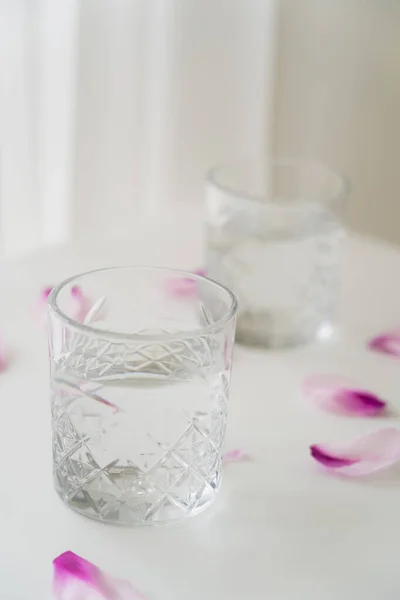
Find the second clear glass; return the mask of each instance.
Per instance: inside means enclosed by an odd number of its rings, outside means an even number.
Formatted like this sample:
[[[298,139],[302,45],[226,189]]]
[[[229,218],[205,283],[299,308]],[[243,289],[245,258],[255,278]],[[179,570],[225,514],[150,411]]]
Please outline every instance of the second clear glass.
[[[347,190],[345,180],[319,163],[297,160],[274,160],[262,158],[255,160],[244,160],[218,166],[210,171],[206,183],[207,225],[207,275],[232,289],[238,298],[237,341],[276,348],[294,345],[330,337],[335,320],[339,285],[339,251],[344,231],[342,209]]]

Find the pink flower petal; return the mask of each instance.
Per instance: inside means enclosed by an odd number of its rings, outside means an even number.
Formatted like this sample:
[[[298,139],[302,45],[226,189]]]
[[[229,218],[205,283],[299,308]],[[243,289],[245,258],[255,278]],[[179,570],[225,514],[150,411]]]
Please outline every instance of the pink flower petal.
[[[81,323],[89,323],[101,320],[105,315],[104,305],[106,300],[105,296],[94,302],[88,298],[83,292],[80,286],[73,286],[70,291],[71,297],[69,311],[72,318]],[[47,286],[41,290],[37,304],[34,311],[35,320],[44,325],[46,321],[47,305],[48,297],[52,289],[52,286]]]
[[[334,468],[340,468],[346,466],[354,465],[357,461],[349,459],[332,456],[325,450],[321,447],[317,445],[312,445],[310,449],[312,457],[323,465],[327,467]]]
[[[39,294],[39,296],[33,309],[33,319],[38,323],[40,327],[44,327],[46,323],[47,311],[47,305],[48,297],[52,289],[52,286],[47,286],[42,288]]]
[[[81,288],[79,288],[81,287],[76,285],[71,287],[71,296],[78,299],[82,299],[84,296]]]
[[[400,430],[393,428],[388,428],[376,431],[360,438],[349,444],[336,446],[315,444],[310,447],[311,456],[318,462],[329,470],[333,472],[348,476],[363,476],[388,467],[392,465],[400,460]]]
[[[232,450],[225,452],[222,456],[222,461],[224,465],[237,462],[249,461],[250,459],[249,455],[244,452],[243,450],[239,449],[232,449]]]
[[[197,289],[197,284],[195,280],[188,278],[174,278],[167,280],[166,285],[167,291],[171,294],[177,296],[189,296],[195,294]],[[202,276],[206,275],[205,269],[201,268],[193,271],[194,274]]]
[[[72,318],[83,324],[87,316],[93,305],[93,301],[92,301],[83,294],[83,292],[79,286],[73,286],[71,289],[71,314]]]
[[[304,394],[319,405],[323,409],[333,412],[350,415],[367,416],[374,416],[382,412],[386,406],[386,402],[381,399],[376,395],[366,390],[346,385],[347,382],[337,377],[330,375],[314,375],[306,379],[303,384],[303,390]]]
[[[52,286],[47,286],[41,290],[41,298],[45,304],[47,301],[48,297],[50,294],[53,288]]]
[[[368,346],[371,350],[394,356],[395,357],[400,358],[400,331],[397,329],[391,331],[385,332],[373,338],[368,342]]]
[[[146,600],[128,581],[115,578],[110,576],[93,564],[68,550],[53,561],[54,570],[53,585],[53,591],[55,600]]]
[[[8,357],[7,352],[4,345],[2,341],[0,341],[0,372],[4,371],[6,369],[8,361]]]

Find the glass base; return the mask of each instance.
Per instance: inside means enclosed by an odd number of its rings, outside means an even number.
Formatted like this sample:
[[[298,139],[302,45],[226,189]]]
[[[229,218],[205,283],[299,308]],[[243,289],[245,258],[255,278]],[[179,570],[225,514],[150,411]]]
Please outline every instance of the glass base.
[[[54,485],[59,495],[68,506],[80,513],[103,522],[130,525],[160,524],[181,520],[206,508],[214,499],[220,484],[221,474],[221,452],[226,420],[226,379],[224,374],[213,379],[213,388],[204,385],[203,381],[172,381],[167,377],[151,374],[128,373],[87,382],[64,377],[53,380],[53,433]]]
[[[331,339],[333,335],[334,329],[332,321],[328,320],[322,321],[317,324],[311,324],[298,328],[292,327],[290,322],[284,327],[280,324],[279,328],[270,313],[253,313],[245,312],[238,316],[235,341],[244,345],[255,346],[273,349],[287,348],[324,341]]]
[[[103,487],[98,486],[97,491],[92,491],[83,490],[72,495],[61,491],[55,480],[56,492],[62,501],[71,509],[86,517],[105,523],[130,527],[155,525],[162,526],[178,523],[195,516],[205,511],[213,504],[220,485],[220,476],[219,474],[216,488],[208,487],[192,493],[189,489],[184,501],[173,492],[164,494],[161,498],[158,490],[153,488],[142,489],[142,492],[132,491],[118,498],[111,494],[107,494]]]

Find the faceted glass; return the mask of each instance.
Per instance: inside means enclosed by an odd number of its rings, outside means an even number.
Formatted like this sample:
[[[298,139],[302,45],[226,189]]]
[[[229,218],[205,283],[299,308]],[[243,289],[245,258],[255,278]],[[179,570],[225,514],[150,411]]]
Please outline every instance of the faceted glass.
[[[202,511],[213,501],[221,481],[221,448],[225,433],[236,310],[236,299],[228,289],[204,277],[166,269],[132,267],[100,270],[69,279],[55,288],[49,298],[49,346],[50,350],[54,480],[56,491],[65,503],[82,514],[102,521],[128,525],[162,523],[178,520]],[[78,288],[93,307],[78,321],[71,305],[71,296]]]
[[[343,179],[320,164],[304,161],[259,159],[232,163],[216,167],[209,173],[206,183],[207,224],[207,275],[229,287],[238,296],[237,341],[271,347],[283,347],[329,337],[333,330],[339,289],[339,252],[344,231],[342,210],[346,189]]]

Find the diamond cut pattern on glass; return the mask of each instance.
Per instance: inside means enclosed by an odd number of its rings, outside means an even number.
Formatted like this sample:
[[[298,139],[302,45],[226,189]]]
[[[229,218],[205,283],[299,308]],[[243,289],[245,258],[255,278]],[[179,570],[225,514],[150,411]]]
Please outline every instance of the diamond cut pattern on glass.
[[[114,343],[107,340],[69,331],[61,352],[53,358],[52,370],[54,391],[52,404],[54,476],[55,486],[60,496],[74,509],[88,516],[105,521],[129,524],[163,522],[181,518],[198,512],[212,501],[220,484],[221,448],[225,427],[230,364],[226,364],[224,336],[203,335],[197,338],[163,344]],[[114,381],[127,376],[150,376],[182,386],[196,378],[202,390],[202,406],[197,408],[189,392],[186,402],[174,407],[173,422],[164,435],[163,424],[168,414],[160,399],[159,414],[163,417],[157,421],[153,416],[147,420],[141,414],[138,422],[126,421],[129,404],[117,405],[115,410],[98,400]],[[130,439],[129,452],[118,449],[119,438]]]

